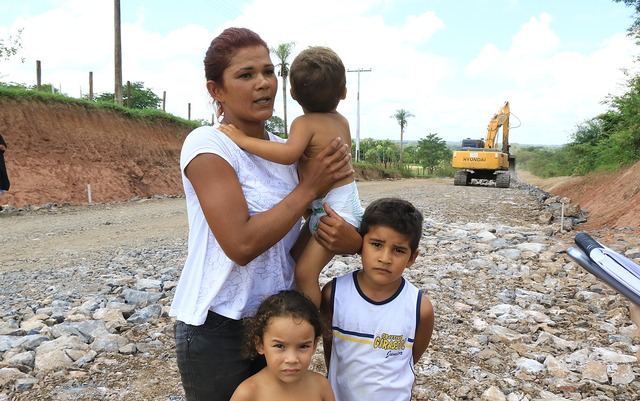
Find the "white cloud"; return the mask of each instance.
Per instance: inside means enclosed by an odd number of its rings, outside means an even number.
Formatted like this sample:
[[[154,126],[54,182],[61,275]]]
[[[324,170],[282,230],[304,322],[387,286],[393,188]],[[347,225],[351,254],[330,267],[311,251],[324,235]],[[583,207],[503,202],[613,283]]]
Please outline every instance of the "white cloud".
[[[429,40],[436,32],[444,27],[443,21],[437,16],[435,12],[431,11],[417,16],[409,16],[407,19],[402,31],[402,36],[412,43],[416,44],[420,44]]]
[[[512,101],[512,111],[522,119],[522,130],[513,133],[512,140],[516,142],[545,143],[565,143],[570,139],[568,135],[575,125],[604,111],[604,107],[601,103],[609,93],[617,92],[625,78],[620,68],[630,65],[636,48],[630,39],[623,34],[609,38],[598,45],[592,53],[563,50],[561,40],[551,27],[552,18],[544,13],[537,17],[533,17],[513,36],[510,48],[502,50],[491,44],[487,44],[476,58],[467,66],[466,73],[472,79],[487,81],[504,93],[503,99]],[[527,134],[520,137],[521,132]]]
[[[136,7],[134,18],[123,18],[123,76],[124,80],[141,81],[158,95],[167,94],[167,111],[185,118],[190,103],[192,118],[209,120],[213,110],[204,86],[203,57],[212,38],[227,26],[246,26],[258,32],[271,46],[295,40],[294,54],[311,45],[328,45],[340,55],[348,69],[372,69],[360,74],[361,136],[379,139],[399,137],[399,128],[391,115],[401,107],[415,115],[409,122],[405,137],[414,141],[434,132],[446,140],[459,141],[465,137],[484,137],[488,121],[506,99],[510,101],[512,112],[523,125],[512,134],[513,141],[523,143],[563,143],[575,125],[605,110],[601,102],[610,93],[619,91],[624,80],[622,68],[631,67],[637,48],[621,26],[618,34],[604,37],[589,50],[573,48],[554,27],[564,23],[550,11],[522,18],[523,24],[507,32],[495,20],[493,26],[480,19],[466,29],[486,35],[487,39],[475,56],[463,43],[447,44],[440,33],[454,25],[438,8],[442,5],[419,2],[328,0],[314,5],[294,0],[257,0],[250,2],[185,2],[184,9],[189,13],[211,13],[216,6],[220,11],[213,20],[221,15],[231,17],[221,23],[192,23],[161,31],[149,28],[153,3]],[[7,37],[22,27],[25,63],[0,61],[0,71],[6,81],[35,84],[35,60],[42,60],[43,83],[50,83],[72,96],[88,92],[88,72],[94,72],[94,92],[113,92],[113,1],[60,0],[52,11],[26,14],[7,25],[0,16],[0,37]],[[348,95],[338,108],[350,121],[354,134],[357,126],[357,73],[349,72],[348,77]],[[296,102],[288,97],[289,122],[302,112]],[[276,107],[276,114],[282,117],[281,92]],[[518,1],[509,1],[510,13],[519,7]],[[403,6],[411,3],[414,8],[405,10]]]

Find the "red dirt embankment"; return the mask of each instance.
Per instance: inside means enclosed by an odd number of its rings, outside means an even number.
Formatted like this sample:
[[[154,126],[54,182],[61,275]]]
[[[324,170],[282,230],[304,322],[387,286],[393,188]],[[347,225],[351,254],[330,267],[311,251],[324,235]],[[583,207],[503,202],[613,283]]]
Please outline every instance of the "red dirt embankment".
[[[27,101],[0,98],[0,130],[8,146],[4,156],[11,184],[11,190],[0,196],[0,204],[9,204],[15,207],[53,203],[88,203],[88,185],[90,185],[92,201],[96,203],[128,200],[135,196],[146,197],[158,194],[175,195],[183,194],[179,169],[179,156],[183,138],[188,134],[191,128],[165,120],[150,121],[146,119],[128,118],[115,111],[68,104],[33,100]]]
[[[587,210],[587,222],[580,228],[586,230],[608,228],[621,228],[626,227],[640,229],[640,161],[632,165],[622,168],[615,172],[601,172],[579,177],[561,177],[546,179],[540,179],[524,172],[519,173],[520,179],[549,193],[559,196],[568,197],[582,208]]]
[[[134,197],[149,197],[155,195],[183,195],[179,164],[179,155],[183,139],[191,131],[190,127],[162,119],[154,120],[129,118],[115,111],[54,102],[17,100],[0,97],[0,131],[8,145],[5,157],[12,188],[0,197],[0,205],[19,207],[52,203],[88,203],[88,184],[90,184],[92,202],[97,203],[129,200]],[[566,196],[588,211],[588,220],[583,229],[617,228],[624,227],[640,228],[640,163],[613,173],[600,173],[582,177],[563,177],[544,180],[520,171],[520,179],[557,196]],[[369,171],[358,171],[358,179],[380,179]]]

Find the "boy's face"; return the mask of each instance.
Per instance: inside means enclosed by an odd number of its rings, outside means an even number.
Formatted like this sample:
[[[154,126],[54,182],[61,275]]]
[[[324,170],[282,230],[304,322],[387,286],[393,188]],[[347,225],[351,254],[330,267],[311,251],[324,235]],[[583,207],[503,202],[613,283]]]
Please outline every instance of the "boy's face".
[[[412,252],[410,245],[409,238],[391,228],[383,226],[371,226],[368,233],[363,237],[363,245],[361,254],[363,267],[363,274],[370,280],[379,285],[390,284],[395,282],[399,279],[405,268],[410,267],[415,261],[418,254],[418,250]]]

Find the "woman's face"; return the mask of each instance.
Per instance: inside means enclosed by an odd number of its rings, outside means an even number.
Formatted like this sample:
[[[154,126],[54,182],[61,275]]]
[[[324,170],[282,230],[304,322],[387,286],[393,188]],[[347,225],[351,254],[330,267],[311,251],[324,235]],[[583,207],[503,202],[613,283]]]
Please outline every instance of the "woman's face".
[[[207,86],[211,95],[222,105],[226,120],[242,129],[245,125],[253,125],[257,123],[263,123],[272,116],[274,103],[278,84],[274,66],[270,58],[268,49],[261,46],[254,46],[240,49],[231,60],[230,64],[223,73],[223,87],[212,81],[207,81]]]

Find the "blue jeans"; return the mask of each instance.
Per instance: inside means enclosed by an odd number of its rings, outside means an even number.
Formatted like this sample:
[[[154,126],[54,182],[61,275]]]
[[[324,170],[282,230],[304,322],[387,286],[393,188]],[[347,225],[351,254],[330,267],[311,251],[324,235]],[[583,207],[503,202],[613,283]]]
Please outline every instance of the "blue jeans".
[[[237,387],[242,381],[261,370],[267,364],[262,356],[254,361],[243,358],[242,351],[244,337],[242,321],[228,318],[210,311],[205,322],[202,326],[189,325],[179,321],[175,324],[175,334],[177,362],[187,401],[228,401]]]

